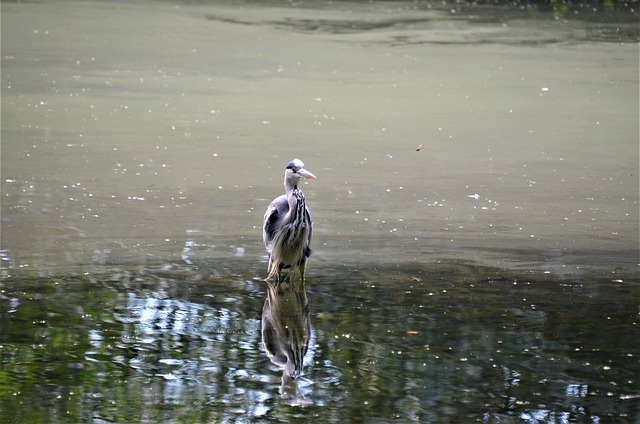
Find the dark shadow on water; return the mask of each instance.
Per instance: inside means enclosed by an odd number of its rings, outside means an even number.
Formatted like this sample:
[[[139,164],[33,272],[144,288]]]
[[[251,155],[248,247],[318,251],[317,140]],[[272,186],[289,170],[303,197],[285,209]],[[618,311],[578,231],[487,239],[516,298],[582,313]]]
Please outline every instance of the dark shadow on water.
[[[599,41],[603,42],[639,41],[638,8],[631,2],[613,1],[592,2],[580,1],[572,2],[551,0],[538,2],[516,2],[506,1],[487,3],[457,1],[453,2],[397,2],[393,7],[385,6],[383,2],[359,2],[355,1],[299,3],[292,7],[290,2],[273,1],[269,2],[244,2],[249,7],[278,8],[298,12],[278,19],[270,19],[266,13],[263,19],[257,21],[241,14],[231,15],[206,14],[206,20],[243,25],[267,25],[294,32],[339,35],[389,32],[389,38],[375,42],[392,46],[412,44],[487,44],[534,45],[568,42]],[[487,27],[494,25],[524,29],[522,22],[535,22],[530,31],[515,30],[505,34],[493,35],[474,31],[473,36],[462,38],[455,36],[446,40],[421,37],[417,32],[441,31],[443,22],[450,22],[453,32],[462,30],[464,24]],[[572,30],[571,22],[585,22],[584,32]],[[326,14],[334,11],[333,17]],[[556,31],[549,31],[551,25]],[[307,14],[298,13],[306,10]]]
[[[363,264],[360,268],[309,269],[306,290],[290,284],[270,286],[255,275],[256,264],[245,260],[177,267],[153,266],[68,273],[46,278],[10,272],[0,285],[0,410],[4,422],[83,422],[89,417],[94,422],[270,422],[313,421],[495,422],[636,422],[640,417],[638,381],[638,303],[640,283],[637,278],[620,281],[608,278],[566,279],[547,274],[517,274],[467,263],[443,263],[406,265]],[[289,407],[304,402],[305,408]]]

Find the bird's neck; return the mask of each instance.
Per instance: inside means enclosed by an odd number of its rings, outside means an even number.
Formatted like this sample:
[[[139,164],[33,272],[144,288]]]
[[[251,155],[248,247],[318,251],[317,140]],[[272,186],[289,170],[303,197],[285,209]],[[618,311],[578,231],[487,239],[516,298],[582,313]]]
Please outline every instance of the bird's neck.
[[[291,225],[293,230],[290,235],[291,239],[297,239],[301,234],[304,224],[304,215],[306,207],[304,194],[295,186],[288,195],[289,208],[288,219],[289,224]]]
[[[299,191],[297,184],[295,184],[291,181],[289,181],[285,178],[284,184],[285,192],[287,196],[288,199],[290,200],[293,195],[294,191]]]
[[[299,190],[297,186],[293,186],[291,189],[287,190],[287,196],[290,208],[290,210],[294,210],[301,205],[304,209],[305,200],[303,192]]]
[[[293,182],[288,180],[286,175],[285,174],[284,185],[285,191],[288,197],[291,193],[294,189],[297,189],[297,185],[295,184],[293,184]]]

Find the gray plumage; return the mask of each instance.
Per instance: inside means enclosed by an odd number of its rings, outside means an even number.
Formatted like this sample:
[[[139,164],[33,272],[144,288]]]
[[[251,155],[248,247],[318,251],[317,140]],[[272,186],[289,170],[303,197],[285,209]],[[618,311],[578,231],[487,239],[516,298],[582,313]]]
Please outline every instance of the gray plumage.
[[[303,193],[297,186],[302,179],[316,179],[315,175],[304,169],[304,163],[298,159],[294,159],[286,166],[284,178],[285,194],[278,197],[271,202],[264,216],[263,225],[263,242],[269,255],[268,279],[276,275],[279,283],[283,277],[283,270],[299,267],[302,284],[304,284],[304,275],[306,262],[311,253],[310,245],[312,237],[312,221]]]

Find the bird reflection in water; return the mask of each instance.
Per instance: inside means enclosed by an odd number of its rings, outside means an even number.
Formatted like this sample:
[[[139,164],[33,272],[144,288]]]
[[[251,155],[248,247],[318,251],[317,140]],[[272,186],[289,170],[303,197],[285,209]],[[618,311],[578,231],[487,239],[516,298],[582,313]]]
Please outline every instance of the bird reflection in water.
[[[271,362],[283,369],[280,391],[283,400],[291,405],[307,405],[313,402],[299,394],[296,379],[302,374],[304,357],[308,349],[311,331],[310,310],[304,284],[296,285],[289,278],[276,283],[268,282],[267,298],[264,305],[262,315],[262,340],[264,348]]]

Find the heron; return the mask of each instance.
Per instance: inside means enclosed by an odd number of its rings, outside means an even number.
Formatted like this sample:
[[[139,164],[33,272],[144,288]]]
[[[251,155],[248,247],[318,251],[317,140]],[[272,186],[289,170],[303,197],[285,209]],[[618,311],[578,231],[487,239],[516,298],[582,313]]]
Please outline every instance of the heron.
[[[267,280],[276,275],[278,283],[283,280],[283,269],[290,269],[289,280],[295,266],[299,268],[301,279],[301,284],[304,285],[305,267],[307,261],[311,254],[312,222],[309,210],[306,205],[304,193],[298,188],[298,184],[304,179],[316,179],[315,175],[304,168],[304,163],[298,159],[294,159],[288,163],[285,170],[284,177],[285,194],[274,199],[268,207],[265,213],[263,223],[263,242],[269,255],[268,273]]]

